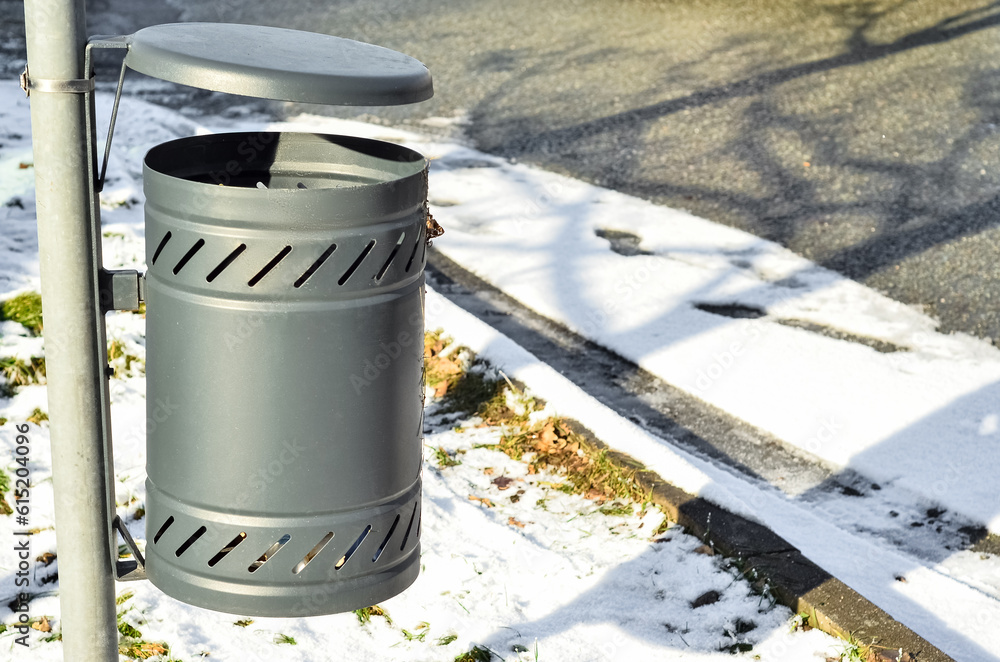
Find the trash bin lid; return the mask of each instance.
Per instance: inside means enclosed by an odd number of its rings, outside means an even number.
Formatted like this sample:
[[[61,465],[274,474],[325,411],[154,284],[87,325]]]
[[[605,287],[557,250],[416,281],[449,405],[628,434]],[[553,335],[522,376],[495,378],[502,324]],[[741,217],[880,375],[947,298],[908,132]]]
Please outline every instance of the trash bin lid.
[[[131,36],[125,64],[135,71],[168,81],[209,90],[270,99],[336,105],[397,105],[423,101],[434,95],[430,73],[421,62],[406,55],[378,46],[323,34],[263,26],[216,23],[173,23],[143,28]]]

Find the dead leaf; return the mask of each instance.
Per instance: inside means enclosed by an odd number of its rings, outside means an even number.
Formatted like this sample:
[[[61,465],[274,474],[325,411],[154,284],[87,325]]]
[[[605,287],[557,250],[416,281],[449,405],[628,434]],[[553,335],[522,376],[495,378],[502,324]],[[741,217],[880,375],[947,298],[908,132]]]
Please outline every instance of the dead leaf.
[[[499,476],[491,481],[492,484],[496,486],[500,491],[505,490],[509,488],[511,484],[515,482],[515,479],[505,476]]]
[[[19,169],[27,169],[33,167],[33,163],[20,162],[19,165]]]
[[[42,615],[38,620],[31,624],[30,628],[37,630],[41,632],[51,632],[51,626],[46,616]]]
[[[598,490],[595,488],[590,488],[584,495],[585,498],[603,503],[603,502],[607,500],[605,495],[603,491]]]
[[[715,554],[714,550],[708,545],[703,544],[692,551],[695,553],[700,554],[708,556],[714,556]]]
[[[47,567],[53,563],[56,559],[56,554],[49,552],[45,552],[36,558],[36,561],[43,564],[44,567]]]
[[[169,649],[164,645],[159,643],[144,642],[139,644],[136,651],[143,659],[147,659],[156,655],[163,655],[169,653]]]
[[[554,422],[549,421],[538,435],[538,439],[536,445],[541,452],[548,452],[555,446],[555,442],[558,440],[558,436],[555,430]]]
[[[718,591],[711,590],[704,593],[693,601],[691,604],[692,609],[696,609],[700,607],[716,603],[720,600],[721,595]]]
[[[484,469],[484,474],[488,476],[493,475],[495,472],[494,468],[490,467],[488,467]]]
[[[523,528],[527,525],[524,523],[519,521],[512,516],[510,516],[508,520],[508,524],[521,528]]]
[[[478,497],[474,495],[469,495],[468,499],[471,501],[477,502],[489,508],[494,507],[494,504],[487,498],[482,497]]]

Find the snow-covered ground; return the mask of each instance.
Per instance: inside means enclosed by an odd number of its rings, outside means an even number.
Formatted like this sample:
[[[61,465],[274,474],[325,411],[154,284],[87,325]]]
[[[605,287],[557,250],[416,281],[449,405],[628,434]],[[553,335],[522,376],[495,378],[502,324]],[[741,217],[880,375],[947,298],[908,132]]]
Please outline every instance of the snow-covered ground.
[[[436,248],[525,304],[695,395],[836,467],[852,469],[916,504],[933,504],[1000,531],[1000,493],[994,488],[1000,455],[991,452],[1000,438],[1000,410],[994,397],[1000,375],[1000,351],[980,339],[936,333],[933,320],[757,238],[686,214],[414,133],[327,118],[303,116],[267,128],[362,135],[408,144],[431,157],[431,208],[447,232]],[[425,572],[413,589],[386,604],[395,625],[380,621],[360,628],[350,615],[290,622],[260,619],[246,629],[232,627],[233,619],[179,605],[144,584],[134,586],[135,619],[145,608],[143,634],[170,642],[179,656],[197,656],[200,646],[225,660],[227,643],[277,659],[341,659],[343,650],[355,650],[350,659],[450,659],[476,641],[511,659],[537,659],[631,659],[630,652],[668,660],[719,656],[723,626],[691,610],[688,595],[734,581],[715,559],[690,553],[696,542],[671,535],[671,544],[649,543],[634,526],[595,519],[587,502],[548,500],[549,511],[525,510],[538,499],[486,510],[467,500],[491,490],[482,470],[490,465],[520,477],[518,467],[478,450],[467,452],[459,467],[426,470]],[[604,408],[539,361],[438,296],[428,293],[428,327],[440,326],[539,392],[558,413],[579,419],[607,443],[638,458],[672,483],[766,524],[832,573],[960,661],[998,659],[1000,635],[991,625],[1000,614],[1000,564],[964,551],[932,563],[898,551],[881,540],[842,528],[795,497],[814,486],[804,485],[786,492],[761,488],[671,446]],[[137,266],[142,261],[141,157],[149,147],[165,140],[207,131],[262,127],[242,119],[189,118],[126,97],[121,110],[104,199],[106,266]],[[0,200],[0,299],[38,284],[31,167],[27,102],[12,84],[0,89]],[[142,500],[144,392],[140,373],[112,382],[120,501]],[[787,633],[790,614],[776,609],[757,614],[759,600],[737,585],[718,605],[734,605],[721,619],[753,618],[758,627],[748,634],[763,659],[808,660],[829,642]],[[11,401],[0,400],[0,415],[20,422],[45,401],[42,387],[27,387]],[[143,351],[140,321],[133,315],[115,315],[108,327],[134,354]],[[470,449],[470,436],[438,428],[429,432],[428,445]],[[39,353],[8,323],[0,354]],[[313,647],[307,658],[271,642],[279,631]],[[423,642],[406,641],[402,628],[415,635],[422,622],[429,622]],[[54,597],[42,597],[36,613],[58,613]],[[54,547],[50,531],[34,537],[35,550]],[[432,642],[453,632],[459,639],[436,651]],[[633,250],[612,251],[612,243],[633,237]],[[721,314],[736,305],[750,318],[735,319]],[[45,431],[33,427],[36,448],[44,449]],[[9,425],[0,428],[0,444],[12,445]],[[37,452],[36,477],[45,476],[44,456]],[[526,558],[497,551],[520,545]],[[100,96],[99,116],[108,117],[108,98]],[[646,602],[634,581],[652,589]],[[508,517],[531,525],[511,528]]]

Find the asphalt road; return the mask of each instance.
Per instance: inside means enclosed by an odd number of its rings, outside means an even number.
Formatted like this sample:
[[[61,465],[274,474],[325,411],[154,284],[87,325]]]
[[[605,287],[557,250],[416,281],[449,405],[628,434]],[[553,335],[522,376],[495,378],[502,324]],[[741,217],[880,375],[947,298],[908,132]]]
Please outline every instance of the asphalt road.
[[[134,2],[97,0],[89,4],[93,33],[129,32],[148,24],[177,20],[245,22],[321,31],[376,43],[411,54],[426,63],[434,74],[437,94],[432,101],[408,108],[337,110],[338,114],[370,113],[393,122],[440,116],[466,116],[465,134],[481,149],[569,174],[753,232],[936,316],[944,329],[1000,340],[1000,194],[1000,4],[958,0],[499,0],[315,0]],[[0,54],[7,75],[20,71],[17,48],[20,2],[0,0]],[[218,111],[233,100],[194,92],[174,103],[207,104]]]

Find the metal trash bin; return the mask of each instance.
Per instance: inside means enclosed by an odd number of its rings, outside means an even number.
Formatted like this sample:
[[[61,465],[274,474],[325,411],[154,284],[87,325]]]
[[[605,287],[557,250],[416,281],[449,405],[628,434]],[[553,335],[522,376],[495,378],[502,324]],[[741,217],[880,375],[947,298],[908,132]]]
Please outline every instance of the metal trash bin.
[[[163,592],[194,605],[245,615],[314,615],[361,608],[394,596],[414,581],[419,569],[420,481],[423,392],[423,304],[427,163],[420,154],[395,144],[341,136],[267,132],[212,135],[179,139],[152,148],[145,158],[148,448],[146,572]]]

